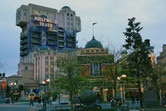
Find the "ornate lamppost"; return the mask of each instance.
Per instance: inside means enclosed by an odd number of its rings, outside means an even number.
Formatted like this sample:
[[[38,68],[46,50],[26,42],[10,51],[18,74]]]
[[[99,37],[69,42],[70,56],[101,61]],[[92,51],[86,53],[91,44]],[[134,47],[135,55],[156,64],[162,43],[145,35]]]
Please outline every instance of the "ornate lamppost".
[[[48,91],[48,84],[50,81],[50,79],[46,79],[41,83],[44,84],[45,84],[44,91],[44,104],[43,102],[45,109],[45,111],[47,110],[46,107],[46,86],[47,88],[47,93]]]
[[[124,101],[125,98],[124,95],[124,90],[123,79],[122,81],[122,93],[123,101],[123,106],[124,104],[125,99]],[[123,78],[128,77],[125,75],[120,76]]]
[[[124,73],[123,75],[122,75],[116,78],[118,79],[118,80],[122,82],[122,101],[124,106],[124,100],[125,102],[124,98],[125,100],[124,93],[124,87],[123,80],[120,79],[127,77]]]
[[[13,88],[12,99],[12,103],[14,103],[14,88],[16,85],[16,83],[15,82],[11,82],[12,90]]]

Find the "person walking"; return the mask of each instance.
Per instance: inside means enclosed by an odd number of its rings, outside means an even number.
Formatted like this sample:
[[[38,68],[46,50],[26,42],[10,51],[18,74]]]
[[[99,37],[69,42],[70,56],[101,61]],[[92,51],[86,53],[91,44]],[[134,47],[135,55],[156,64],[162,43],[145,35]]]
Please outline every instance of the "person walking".
[[[49,97],[49,104],[52,105],[52,102],[53,98],[51,97]]]
[[[41,102],[41,95],[38,100],[39,105]]]
[[[45,108],[45,102],[46,102],[44,97],[42,97],[43,108],[44,106]]]
[[[137,103],[139,103],[139,96],[137,94],[136,99]]]
[[[113,97],[110,101],[111,103],[111,104],[112,109],[115,105],[115,101]]]
[[[33,107],[33,99],[31,97],[29,106],[31,106],[32,105]]]

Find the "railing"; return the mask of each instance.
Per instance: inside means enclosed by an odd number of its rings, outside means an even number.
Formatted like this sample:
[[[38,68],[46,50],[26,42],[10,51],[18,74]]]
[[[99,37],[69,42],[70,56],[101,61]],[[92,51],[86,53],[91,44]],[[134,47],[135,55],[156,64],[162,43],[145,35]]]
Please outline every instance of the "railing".
[[[64,34],[58,34],[58,37],[64,37]]]
[[[31,39],[31,42],[34,43],[42,43],[40,42],[42,41],[38,40]]]
[[[58,47],[64,47],[64,45],[60,44],[59,43]]]

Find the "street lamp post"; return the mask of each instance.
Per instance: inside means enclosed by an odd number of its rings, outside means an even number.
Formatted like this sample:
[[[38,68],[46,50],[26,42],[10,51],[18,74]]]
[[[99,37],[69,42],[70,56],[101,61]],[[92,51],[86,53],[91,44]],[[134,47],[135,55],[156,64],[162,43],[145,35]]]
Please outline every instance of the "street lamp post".
[[[16,85],[16,83],[15,82],[11,82],[11,85],[13,89],[12,99],[12,103],[14,103],[14,88]]]
[[[122,82],[122,100],[123,102],[122,102],[124,106],[124,98],[125,98],[124,95],[124,90],[123,79]],[[127,77],[126,75],[122,75],[116,78],[120,81],[122,80],[120,79]]]
[[[43,102],[45,109],[45,111],[47,111],[46,106],[46,86],[47,88],[47,93],[48,91],[48,84],[50,80],[51,79],[46,79],[41,83],[44,84],[45,84],[44,91],[44,96],[45,94],[44,100],[44,104]]]
[[[124,90],[123,79],[122,81],[122,92],[123,104],[124,106]],[[127,76],[125,75],[120,76],[123,78],[124,78]]]

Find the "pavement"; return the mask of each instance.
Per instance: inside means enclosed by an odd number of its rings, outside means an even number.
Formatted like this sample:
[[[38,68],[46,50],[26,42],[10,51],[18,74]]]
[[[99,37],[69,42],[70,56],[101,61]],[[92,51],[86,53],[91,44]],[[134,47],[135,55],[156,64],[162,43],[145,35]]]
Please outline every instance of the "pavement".
[[[33,106],[29,106],[29,102],[16,102],[14,103],[7,104],[5,103],[1,103],[0,106],[0,111],[39,111],[37,110],[42,109],[43,104],[42,106],[42,104],[38,104],[36,101]],[[125,104],[122,104],[122,108],[123,106],[127,107],[127,106],[131,109],[128,111],[166,111],[166,109],[162,108],[163,109],[145,109],[139,110],[141,109],[135,109],[140,107],[139,102],[137,104],[137,102],[134,104],[133,105],[130,101],[126,101],[128,102],[125,102]],[[51,111],[57,109],[70,109],[70,105],[59,104],[55,102],[53,102],[52,105],[47,104],[47,111]],[[103,103],[98,105],[101,105],[102,109],[111,109],[112,107],[111,108],[111,103],[107,102],[109,103]],[[119,111],[121,111],[120,109]]]

